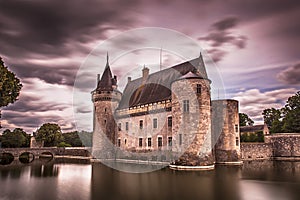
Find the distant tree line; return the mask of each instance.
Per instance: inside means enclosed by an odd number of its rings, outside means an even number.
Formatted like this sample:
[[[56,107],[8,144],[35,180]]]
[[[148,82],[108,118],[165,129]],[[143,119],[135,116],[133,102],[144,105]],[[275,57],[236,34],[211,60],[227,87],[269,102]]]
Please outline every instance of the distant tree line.
[[[81,147],[85,146],[90,147],[92,144],[92,132],[80,131],[82,132],[74,131],[70,132],[62,133],[60,126],[58,124],[50,123],[45,123],[35,132],[33,134],[37,141],[43,141],[45,147],[55,147],[53,146],[62,147]],[[4,130],[0,136],[1,148],[9,148],[30,147],[30,140],[31,136],[24,131],[22,128],[17,128],[12,131],[8,129]]]
[[[300,92],[299,90],[296,94],[288,98],[287,102],[286,102],[285,106],[279,109],[271,108],[265,109],[262,114],[265,122],[268,126],[270,130],[270,133],[300,133]]]

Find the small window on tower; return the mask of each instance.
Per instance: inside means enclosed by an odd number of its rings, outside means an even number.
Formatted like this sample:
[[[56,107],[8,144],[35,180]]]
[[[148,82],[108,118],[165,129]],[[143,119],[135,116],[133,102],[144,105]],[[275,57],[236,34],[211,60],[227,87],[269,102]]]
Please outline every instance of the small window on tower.
[[[118,131],[121,131],[121,123],[118,123]]]
[[[141,120],[140,119],[139,124],[140,129],[143,129],[143,120]]]
[[[121,139],[118,139],[118,147],[122,146],[121,145]]]
[[[168,117],[168,127],[172,127],[172,117],[170,117],[172,116]]]
[[[104,120],[104,124],[106,124],[106,120]]]
[[[183,100],[183,111],[184,113],[188,113],[189,111],[189,100]]]
[[[139,138],[139,147],[142,147],[143,145],[142,146],[143,142],[143,138]]]
[[[197,84],[197,94],[201,94],[201,85],[199,84]]]
[[[179,145],[182,145],[182,134],[179,134]]]
[[[104,110],[105,114],[107,112],[107,108],[105,108]]]
[[[152,143],[151,145],[151,138],[148,138],[148,142],[147,140],[148,144],[148,147],[151,147]]]
[[[239,137],[236,137],[236,146],[239,146]]]
[[[158,137],[158,147],[162,147],[162,137]]]
[[[157,128],[157,118],[154,118],[153,121],[153,128]]]
[[[235,131],[236,133],[239,132],[238,125],[236,123],[235,127]]]
[[[129,129],[129,122],[125,122],[127,123],[125,125],[127,126],[125,127],[127,132]]]
[[[172,144],[172,137],[168,137],[168,146],[170,146],[171,148]]]

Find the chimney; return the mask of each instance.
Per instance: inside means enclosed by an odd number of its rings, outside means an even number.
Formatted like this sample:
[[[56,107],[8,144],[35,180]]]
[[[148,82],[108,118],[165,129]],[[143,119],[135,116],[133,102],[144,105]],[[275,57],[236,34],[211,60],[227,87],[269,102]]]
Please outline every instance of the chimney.
[[[97,82],[99,82],[100,78],[100,74],[97,74]]]
[[[128,83],[131,82],[131,77],[128,77]]]
[[[144,67],[142,71],[142,76],[143,74],[142,79],[143,77],[143,82],[144,82],[148,79],[149,73],[149,68],[145,67],[145,64]]]

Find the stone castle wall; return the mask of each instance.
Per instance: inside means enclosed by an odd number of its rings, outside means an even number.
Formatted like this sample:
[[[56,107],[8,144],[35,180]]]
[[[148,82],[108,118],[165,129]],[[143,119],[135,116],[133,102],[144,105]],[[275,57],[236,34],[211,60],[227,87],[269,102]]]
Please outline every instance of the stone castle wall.
[[[287,133],[282,133],[280,134],[274,134],[266,136],[265,137],[265,143],[243,143],[241,144],[241,148],[242,160],[259,160],[266,159],[264,160],[273,159],[289,159],[291,160],[296,159],[300,159],[300,134],[294,133],[295,134]]]
[[[272,158],[273,156],[273,149],[272,144],[268,143],[241,143],[241,156],[242,160],[268,160]]]

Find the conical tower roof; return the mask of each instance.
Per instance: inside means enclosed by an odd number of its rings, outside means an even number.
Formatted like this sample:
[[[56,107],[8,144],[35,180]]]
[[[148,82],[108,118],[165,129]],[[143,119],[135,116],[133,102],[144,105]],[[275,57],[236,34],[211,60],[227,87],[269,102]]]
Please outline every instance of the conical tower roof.
[[[101,78],[99,82],[98,81],[97,90],[100,91],[113,91],[113,86],[112,88],[113,83],[112,79],[113,79],[111,70],[109,64],[109,58],[107,53],[107,60],[105,69]]]

